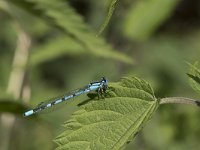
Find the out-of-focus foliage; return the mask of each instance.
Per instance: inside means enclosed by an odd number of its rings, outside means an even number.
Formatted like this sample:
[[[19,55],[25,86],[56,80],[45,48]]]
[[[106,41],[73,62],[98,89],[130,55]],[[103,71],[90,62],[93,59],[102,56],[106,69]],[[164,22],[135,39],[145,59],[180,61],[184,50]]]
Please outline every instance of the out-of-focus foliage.
[[[112,0],[109,8],[108,13],[103,24],[101,26],[99,30],[97,35],[100,35],[106,27],[108,24],[111,18],[117,4],[118,0]]]
[[[189,74],[188,72],[188,76],[190,77],[190,84],[193,89],[198,93],[200,94],[200,70],[198,68],[198,62],[197,62],[193,65],[189,65],[191,66],[191,70]]]
[[[8,100],[3,100],[5,101],[0,101],[0,113],[7,112],[17,114],[22,115],[22,113],[26,110],[28,109],[26,108],[22,105],[16,102],[15,102]]]
[[[124,22],[124,31],[125,35],[134,40],[143,40],[149,38],[155,31],[170,15],[177,5],[180,0],[142,0],[140,1],[136,1],[136,2],[132,4],[131,8],[130,8],[128,13]]]
[[[8,85],[11,73],[14,69],[13,60],[18,45],[19,33],[19,27],[30,37],[31,41],[28,60],[26,67],[22,66],[17,69],[24,70],[25,76],[24,86],[26,92],[28,86],[30,90],[30,98],[23,99],[18,100],[17,104],[21,103],[23,108],[31,108],[46,99],[51,98],[99,79],[100,77],[105,76],[111,81],[115,81],[124,76],[136,75],[150,82],[155,92],[156,97],[183,96],[200,99],[197,94],[189,87],[187,73],[189,68],[185,62],[192,62],[199,60],[200,52],[200,17],[199,13],[200,5],[200,1],[178,0],[144,0],[134,1],[130,0],[118,1],[111,19],[103,33],[104,37],[95,37],[100,27],[107,15],[111,2],[106,0],[101,1],[87,0],[67,0],[63,1],[33,0],[0,0],[0,101],[13,100],[17,100],[8,92]],[[153,150],[195,150],[200,148],[199,138],[200,140],[200,112],[198,108],[187,106],[176,106],[171,105],[161,107],[156,115],[128,146],[127,150],[135,149],[140,150],[146,149]],[[16,122],[14,123],[10,132],[6,132],[9,125],[7,120],[3,122],[1,114],[0,135],[0,150],[7,146],[9,150],[45,149],[53,149],[57,146],[53,144],[52,140],[64,130],[60,125],[69,118],[70,114],[79,108],[75,105],[85,98],[81,97],[69,104],[64,106],[64,108],[47,114],[40,114],[34,118],[23,118],[19,115],[15,115]],[[134,65],[129,65],[130,61],[134,61]],[[13,81],[13,86],[18,82]],[[38,116],[41,121],[37,120]],[[10,108],[3,108],[7,110]]]
[[[46,50],[42,51],[42,52],[38,50],[36,54],[34,55],[37,59],[36,60],[33,58],[34,63],[38,63],[37,61],[41,62],[41,58],[46,54],[47,59],[49,55],[48,46],[57,45],[63,47],[57,47],[57,51],[62,51],[57,53],[54,57],[62,56],[64,49],[67,54],[71,52],[73,46],[71,46],[67,43],[72,43],[82,46],[77,48],[73,47],[79,51],[80,55],[83,52],[90,54],[90,53],[95,55],[98,57],[112,58],[124,61],[124,62],[131,63],[131,59],[129,57],[118,52],[114,52],[112,48],[107,44],[106,44],[104,40],[100,38],[95,38],[95,34],[91,30],[84,22],[82,18],[70,7],[66,1],[60,0],[51,1],[47,0],[42,1],[40,0],[33,0],[29,1],[23,0],[24,1],[13,0],[9,0],[11,9],[15,9],[15,5],[28,12],[42,19],[49,24],[56,27],[66,34],[65,35],[70,41],[63,39],[64,37],[60,37],[64,40],[61,42],[60,38],[55,35],[52,39],[45,44]],[[51,60],[53,55],[52,54],[50,58]],[[17,17],[21,17],[18,14]],[[75,53],[70,53],[73,54]]]

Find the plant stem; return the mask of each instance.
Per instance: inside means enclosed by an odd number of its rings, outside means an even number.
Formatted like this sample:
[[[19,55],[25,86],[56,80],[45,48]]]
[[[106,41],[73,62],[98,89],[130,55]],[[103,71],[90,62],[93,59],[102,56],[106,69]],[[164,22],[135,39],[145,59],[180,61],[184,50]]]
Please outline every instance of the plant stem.
[[[105,19],[98,32],[96,36],[98,37],[104,30],[108,24],[112,16],[115,9],[116,5],[118,1],[119,0],[112,0],[110,5],[109,8],[108,13]]]
[[[200,107],[200,101],[199,100],[189,99],[191,98],[179,97],[167,97],[169,98],[164,98],[160,99],[160,104],[165,104],[174,103],[181,104],[194,105]]]
[[[7,90],[9,94],[13,95],[14,99],[17,100],[22,99],[25,94],[26,99],[27,98],[31,97],[29,96],[30,90],[28,89],[27,91],[27,85],[25,81],[26,77],[26,71],[27,71],[25,66],[27,65],[30,51],[29,51],[31,43],[31,40],[29,36],[23,29],[20,24],[16,21],[13,24],[18,36],[17,38],[17,42],[14,56],[13,60],[13,64],[9,79]],[[3,128],[3,133],[1,134],[5,136],[0,136],[1,141],[0,142],[0,149],[6,149],[4,150],[10,149],[10,143],[13,132],[14,126],[18,120],[17,119],[14,115],[8,114],[4,114],[0,115],[0,121]]]

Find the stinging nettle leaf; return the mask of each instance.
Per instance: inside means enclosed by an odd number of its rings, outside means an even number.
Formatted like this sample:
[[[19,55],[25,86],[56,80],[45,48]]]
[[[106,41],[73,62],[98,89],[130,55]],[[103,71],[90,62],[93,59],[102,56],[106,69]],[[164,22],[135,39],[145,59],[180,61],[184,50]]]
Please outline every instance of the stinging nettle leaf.
[[[56,150],[67,149],[84,149],[99,150],[106,149],[110,150],[115,149],[120,149],[138,133],[145,124],[151,117],[157,108],[158,104],[158,100],[154,96],[152,89],[148,83],[140,79],[133,77],[129,77],[127,78],[123,78],[120,82],[114,83],[110,83],[105,99],[95,99],[81,106],[81,108],[79,111],[75,112],[71,119],[64,123],[64,127],[67,129],[62,134],[55,139],[55,142],[59,145]]]

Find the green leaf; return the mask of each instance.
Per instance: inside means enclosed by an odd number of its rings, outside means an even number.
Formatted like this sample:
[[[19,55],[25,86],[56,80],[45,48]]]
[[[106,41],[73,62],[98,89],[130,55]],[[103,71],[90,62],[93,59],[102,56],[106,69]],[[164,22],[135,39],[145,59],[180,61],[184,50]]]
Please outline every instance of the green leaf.
[[[133,77],[129,77],[127,78],[123,78],[120,82],[114,83],[110,83],[108,92],[106,94],[106,98],[101,100],[96,99],[85,104],[81,106],[80,110],[74,113],[71,119],[65,122],[64,127],[67,129],[61,135],[57,137],[55,141],[59,146],[56,150],[67,149],[93,149],[91,150],[98,149],[100,150],[105,149],[120,149],[137,134],[150,118],[157,108],[158,104],[158,101],[155,97],[152,89],[148,83],[143,80]]]
[[[186,75],[188,75],[190,79],[189,80],[190,85],[196,92],[200,94],[200,70],[198,68],[199,64],[198,66],[198,62],[194,62],[196,63],[193,65],[189,63],[188,63],[190,66],[190,72]]]
[[[11,2],[17,6],[36,16],[40,18],[48,24],[54,26],[58,28],[67,36],[73,39],[79,45],[81,45],[81,50],[84,49],[89,53],[94,54],[99,57],[110,58],[118,60],[127,63],[132,63],[132,59],[128,56],[122,53],[116,51],[108,44],[101,38],[97,38],[86,23],[83,20],[66,1],[62,0],[42,0],[44,1],[38,0],[9,0],[9,2]],[[66,46],[66,52],[68,50],[69,50]],[[66,45],[69,43],[65,42]]]
[[[124,25],[124,32],[126,35],[127,36],[135,40],[141,41],[139,40],[144,40],[150,37],[159,26],[169,17],[176,6],[180,0],[141,0],[134,3],[133,2],[133,6],[130,9],[125,20]]]
[[[108,24],[110,20],[115,9],[116,3],[117,5],[118,0],[112,0],[108,11],[108,14],[105,19],[103,24],[101,26],[99,31],[97,35],[98,36],[101,34]]]

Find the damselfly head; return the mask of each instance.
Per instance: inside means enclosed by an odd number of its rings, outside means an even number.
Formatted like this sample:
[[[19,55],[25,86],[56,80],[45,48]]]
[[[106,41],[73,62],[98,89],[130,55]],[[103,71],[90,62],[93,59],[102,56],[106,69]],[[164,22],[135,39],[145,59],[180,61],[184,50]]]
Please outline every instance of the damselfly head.
[[[104,77],[102,77],[102,82],[104,83],[104,87],[107,88],[108,86],[108,80]]]

